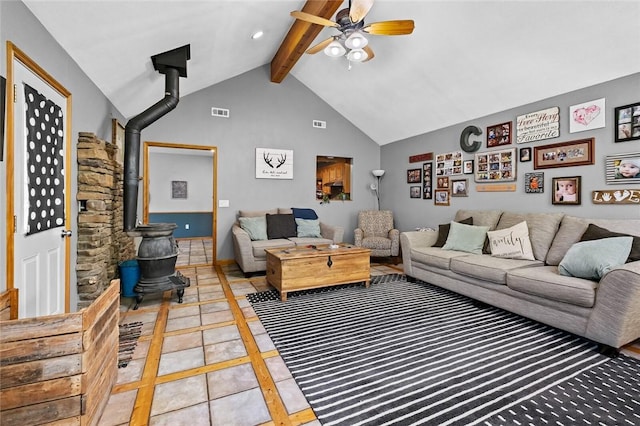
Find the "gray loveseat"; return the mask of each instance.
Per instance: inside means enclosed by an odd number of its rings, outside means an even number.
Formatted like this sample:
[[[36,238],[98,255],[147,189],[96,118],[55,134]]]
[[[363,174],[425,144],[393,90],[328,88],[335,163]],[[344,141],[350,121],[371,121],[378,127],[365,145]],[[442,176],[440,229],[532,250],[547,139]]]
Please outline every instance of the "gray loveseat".
[[[279,208],[277,209],[254,211],[247,211],[239,210],[238,219],[232,227],[232,236],[234,247],[235,260],[245,275],[248,276],[255,272],[261,272],[266,270],[266,256],[265,249],[276,248],[285,248],[289,247],[341,243],[343,240],[344,231],[343,227],[337,226],[332,226],[319,221],[319,235],[314,237],[308,236],[292,236],[284,238],[262,239],[253,239],[247,231],[240,226],[240,218],[251,218],[266,217],[267,214],[272,215],[288,215],[293,214],[292,208]]]
[[[640,220],[587,219],[556,213],[521,213],[484,210],[459,210],[454,218],[457,223],[472,216],[474,226],[485,226],[492,230],[506,229],[526,220],[534,260],[499,258],[485,252],[477,254],[434,247],[439,231],[414,231],[401,233],[401,242],[404,272],[410,278],[419,279],[480,301],[573,333],[612,348],[618,348],[640,337],[640,259],[617,266],[605,273],[599,281],[559,274],[559,266],[572,246],[580,241],[587,228],[598,227],[614,232],[640,236]]]

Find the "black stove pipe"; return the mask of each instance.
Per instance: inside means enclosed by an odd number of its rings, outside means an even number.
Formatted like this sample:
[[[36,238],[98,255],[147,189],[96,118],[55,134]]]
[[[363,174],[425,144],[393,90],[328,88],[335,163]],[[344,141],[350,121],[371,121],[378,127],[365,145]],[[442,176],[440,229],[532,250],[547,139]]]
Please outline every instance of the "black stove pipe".
[[[165,97],[127,122],[125,129],[124,176],[123,212],[124,218],[124,232],[130,232],[135,231],[136,225],[137,206],[139,182],[140,145],[140,132],[154,122],[174,109],[179,101],[179,76],[186,77],[186,60],[190,59],[190,44],[152,57],[154,68],[161,73],[166,75],[165,86]]]

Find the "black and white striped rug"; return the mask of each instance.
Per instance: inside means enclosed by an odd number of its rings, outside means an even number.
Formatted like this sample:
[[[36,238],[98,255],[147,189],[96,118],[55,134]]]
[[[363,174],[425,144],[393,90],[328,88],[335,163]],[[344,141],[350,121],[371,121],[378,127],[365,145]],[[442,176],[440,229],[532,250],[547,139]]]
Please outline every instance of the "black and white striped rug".
[[[322,425],[450,425],[631,424],[640,424],[640,362],[624,356],[613,359],[598,353],[596,345],[573,335],[489,306],[478,304],[467,298],[425,283],[409,283],[402,276],[374,278],[368,290],[361,285],[321,291],[290,294],[288,302],[280,302],[277,296],[249,295],[249,300]]]

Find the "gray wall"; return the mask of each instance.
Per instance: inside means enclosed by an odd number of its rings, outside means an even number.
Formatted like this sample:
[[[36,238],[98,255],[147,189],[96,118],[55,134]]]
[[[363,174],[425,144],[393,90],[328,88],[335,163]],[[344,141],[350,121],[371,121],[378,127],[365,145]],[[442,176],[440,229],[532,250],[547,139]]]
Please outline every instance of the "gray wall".
[[[397,227],[402,230],[411,230],[417,227],[433,227],[451,220],[458,209],[500,209],[523,212],[563,212],[574,216],[600,218],[640,218],[640,205],[623,205],[593,204],[591,200],[591,190],[632,188],[640,189],[640,185],[607,185],[605,181],[605,156],[619,153],[640,152],[640,140],[614,143],[614,107],[640,102],[640,73],[491,115],[383,146],[381,150],[381,167],[387,171],[381,183],[381,206],[394,210]],[[462,130],[469,125],[475,125],[484,131],[481,136],[471,136],[470,141],[482,140],[483,144],[478,153],[512,147],[531,147],[595,137],[595,164],[589,165],[536,170],[544,173],[545,189],[543,194],[529,194],[524,192],[524,173],[533,171],[534,161],[517,164],[516,192],[476,192],[472,175],[460,175],[456,177],[469,178],[470,190],[469,197],[452,197],[450,206],[434,206],[434,200],[410,199],[406,175],[407,168],[422,168],[422,163],[409,163],[409,156],[431,152],[435,154],[461,150],[459,141]],[[560,107],[560,137],[522,144],[515,144],[515,121],[517,116],[555,106]],[[606,128],[569,134],[569,106],[606,97]],[[582,176],[582,200],[580,205],[551,205],[551,178],[562,176]],[[486,149],[486,127],[512,121],[512,134],[513,144],[491,149]],[[463,160],[474,159],[474,153],[463,152]]]
[[[72,122],[71,141],[73,145],[72,152],[72,184],[71,193],[75,194],[77,190],[77,167],[76,146],[78,133],[82,131],[95,132],[100,139],[111,140],[111,118],[117,118],[122,120],[122,116],[105,97],[102,93],[35,18],[21,1],[0,1],[0,74],[6,77],[6,40],[11,41],[20,49],[72,93]],[[2,178],[0,194],[0,210],[3,226],[0,227],[0,271],[0,291],[6,289],[5,275],[6,261],[6,233],[4,216],[6,207],[5,190],[6,160],[0,163],[0,174]],[[71,262],[72,267],[70,288],[71,309],[75,310],[77,299],[75,271],[74,265],[76,261],[77,207],[74,196],[72,194],[72,213],[73,223],[71,227],[73,232]]]
[[[217,259],[233,259],[233,248],[230,230],[239,210],[260,210],[281,207],[314,207],[323,222],[345,226],[345,239],[352,241],[358,210],[375,208],[375,198],[368,186],[375,181],[370,171],[379,167],[379,146],[316,96],[290,74],[280,85],[269,82],[269,66],[266,65],[182,98],[176,109],[144,130],[142,140],[151,141],[213,146],[217,147],[217,198],[230,201],[230,208],[217,208]],[[352,201],[333,201],[327,205],[320,205],[315,198],[316,155],[329,155],[353,158],[352,179]],[[293,149],[293,180],[255,179],[255,148]],[[211,107],[230,108],[230,118],[211,117]],[[327,129],[312,128],[313,119],[327,121]]]
[[[186,155],[149,152],[149,212],[212,212],[213,181],[212,176],[212,155],[207,156],[197,155]],[[172,181],[187,181],[187,199],[173,199],[171,189]]]

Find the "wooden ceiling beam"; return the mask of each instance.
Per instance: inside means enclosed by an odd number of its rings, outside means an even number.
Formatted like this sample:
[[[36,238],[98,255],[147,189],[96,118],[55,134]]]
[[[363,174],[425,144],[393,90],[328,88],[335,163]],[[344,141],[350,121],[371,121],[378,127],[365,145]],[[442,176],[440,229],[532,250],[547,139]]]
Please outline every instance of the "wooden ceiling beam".
[[[290,29],[271,62],[271,81],[275,83],[281,83],[286,76],[315,39],[324,27],[323,26],[302,21],[296,19]],[[328,19],[332,17],[343,3],[343,0],[308,0],[301,11]]]

